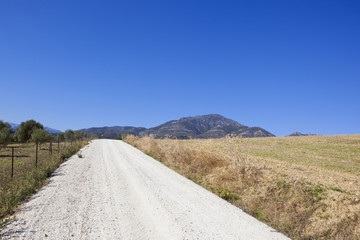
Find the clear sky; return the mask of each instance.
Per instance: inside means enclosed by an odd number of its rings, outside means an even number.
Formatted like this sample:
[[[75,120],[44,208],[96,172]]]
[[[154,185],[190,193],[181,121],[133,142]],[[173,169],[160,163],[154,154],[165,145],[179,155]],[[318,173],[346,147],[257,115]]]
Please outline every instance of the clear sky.
[[[287,135],[295,131],[328,135],[360,133],[360,1],[303,0],[263,1],[167,1],[73,1],[35,1],[2,0],[0,6],[0,119],[15,123],[30,119],[34,119],[50,127],[61,130],[101,126],[128,125],[150,127],[181,117],[217,113],[249,126],[260,126],[278,136]]]

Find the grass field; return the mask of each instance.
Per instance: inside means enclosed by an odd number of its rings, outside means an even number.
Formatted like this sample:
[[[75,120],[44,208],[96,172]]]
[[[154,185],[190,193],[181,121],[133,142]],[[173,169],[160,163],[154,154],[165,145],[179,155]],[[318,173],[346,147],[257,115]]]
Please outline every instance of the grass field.
[[[243,139],[239,138],[179,140],[144,138],[129,136],[124,140],[137,147],[190,179],[206,188],[280,231],[294,239],[360,239],[360,135],[349,135],[345,136],[320,136],[261,138]]]
[[[0,149],[0,220],[10,214],[15,210],[19,203],[29,197],[44,184],[46,180],[56,169],[62,162],[80,150],[80,148],[86,144],[86,142],[79,142],[73,145],[61,143],[59,149],[57,144],[53,144],[52,148],[53,150],[51,156],[49,153],[49,144],[44,144],[39,147],[38,156],[38,167],[35,169],[35,157],[36,153],[34,144],[16,144],[8,145],[15,147],[14,170],[14,175],[11,179],[11,160],[12,152],[10,148],[4,148]]]
[[[26,144],[11,144],[6,148],[0,148],[0,185],[6,184],[7,182],[11,181],[11,159],[12,151],[10,147],[15,147],[14,152],[14,179],[21,175],[25,172],[29,171],[35,168],[35,157],[36,151],[35,144],[31,143]],[[38,166],[40,167],[46,164],[49,159],[49,143],[45,143],[47,144],[43,144],[39,147],[38,154]],[[53,144],[53,152],[55,155],[58,149],[58,144]],[[64,143],[61,143],[60,148],[63,149],[65,145]]]

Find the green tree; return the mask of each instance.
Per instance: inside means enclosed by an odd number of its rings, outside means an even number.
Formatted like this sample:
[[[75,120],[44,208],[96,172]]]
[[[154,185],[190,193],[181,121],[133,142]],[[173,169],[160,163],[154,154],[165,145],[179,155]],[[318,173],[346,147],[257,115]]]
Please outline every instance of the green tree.
[[[53,140],[53,138],[52,134],[43,129],[35,129],[32,134],[31,137],[31,141],[37,144],[41,144]]]
[[[74,139],[74,131],[70,129],[68,130],[66,130],[65,133],[65,138],[67,142],[70,141],[72,143]]]
[[[43,125],[33,120],[29,120],[25,122],[22,122],[17,130],[16,129],[15,135],[15,139],[19,142],[26,142],[30,141],[32,134],[36,129],[44,129]]]
[[[79,130],[80,131],[75,131],[74,136],[75,140],[82,140],[84,136],[84,132]]]
[[[41,144],[52,140],[53,138],[52,134],[43,129],[35,129],[32,133],[30,140],[36,144],[36,156],[35,165],[37,169],[38,157],[38,148],[39,144]],[[41,147],[40,148],[41,150]]]
[[[57,141],[59,142],[63,142],[65,139],[65,134],[63,133],[58,133],[57,136]]]
[[[58,149],[60,149],[60,142],[63,142],[65,139],[65,134],[63,133],[58,133],[57,136]]]
[[[1,146],[5,147],[11,140],[11,128],[9,124],[4,122],[0,120],[0,148]]]

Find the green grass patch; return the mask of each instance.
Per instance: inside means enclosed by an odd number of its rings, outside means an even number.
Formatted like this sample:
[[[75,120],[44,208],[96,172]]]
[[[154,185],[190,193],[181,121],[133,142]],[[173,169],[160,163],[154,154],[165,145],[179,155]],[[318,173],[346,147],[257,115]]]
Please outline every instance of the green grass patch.
[[[323,199],[323,195],[324,195],[326,190],[322,184],[312,185],[314,184],[308,183],[307,183],[304,189],[307,194],[312,197],[317,201],[319,201]]]
[[[337,187],[334,187],[332,186],[328,188],[331,189],[329,190],[336,191],[342,193],[350,194],[350,193]]]
[[[218,192],[218,195],[223,199],[227,201],[235,201],[240,199],[241,198],[237,195],[233,193],[228,189],[223,189]]]

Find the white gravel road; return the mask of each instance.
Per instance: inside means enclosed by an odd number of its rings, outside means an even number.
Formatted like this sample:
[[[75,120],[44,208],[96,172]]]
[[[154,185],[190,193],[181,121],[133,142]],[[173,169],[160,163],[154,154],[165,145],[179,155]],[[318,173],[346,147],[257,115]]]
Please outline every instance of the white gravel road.
[[[124,142],[115,140],[94,140],[91,144],[82,149],[83,158],[73,156],[56,171],[49,184],[43,188],[28,201],[21,206],[16,216],[16,220],[12,222],[3,229],[0,234],[0,239],[52,239],[56,240],[67,239],[152,239],[156,240],[199,239],[289,239],[213,194],[164,166],[160,163]]]

